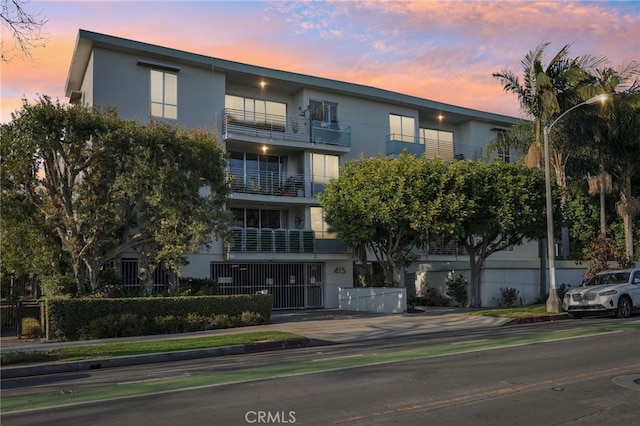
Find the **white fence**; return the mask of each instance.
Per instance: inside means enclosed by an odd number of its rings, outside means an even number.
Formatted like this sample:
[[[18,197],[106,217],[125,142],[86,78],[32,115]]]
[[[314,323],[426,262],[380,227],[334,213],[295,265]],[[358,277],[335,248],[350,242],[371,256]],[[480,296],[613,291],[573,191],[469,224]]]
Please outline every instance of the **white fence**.
[[[407,311],[407,297],[406,288],[386,287],[356,288],[352,287],[344,288],[339,286],[339,309],[343,310],[360,311],[383,313],[402,313]]]

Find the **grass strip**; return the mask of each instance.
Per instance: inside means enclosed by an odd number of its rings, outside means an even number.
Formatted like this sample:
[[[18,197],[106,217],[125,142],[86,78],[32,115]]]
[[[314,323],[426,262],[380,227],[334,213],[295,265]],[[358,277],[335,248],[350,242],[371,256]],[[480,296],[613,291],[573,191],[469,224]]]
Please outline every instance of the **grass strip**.
[[[477,311],[468,313],[467,315],[495,317],[510,318],[518,318],[542,316],[550,315],[547,311],[546,305],[536,305],[536,306],[516,308],[503,308],[488,310]]]
[[[427,345],[415,348],[390,352],[366,354],[360,357],[336,358],[295,361],[289,363],[231,370],[222,370],[190,376],[167,377],[152,381],[109,384],[72,392],[60,392],[53,395],[50,390],[38,389],[36,393],[3,398],[0,413],[48,407],[65,404],[73,404],[131,396],[200,388],[225,384],[328,371],[371,366],[465,353],[564,340],[568,338],[587,337],[609,332],[640,329],[640,321],[603,328],[592,327],[541,333],[537,335],[500,338],[492,341],[473,341],[451,344]]]
[[[259,342],[287,341],[303,337],[293,333],[276,331],[264,331],[262,332],[255,332],[224,335],[161,340],[110,343],[64,347],[45,351],[19,351],[2,354],[1,365],[5,365],[29,363],[55,360],[60,361],[74,361],[156,353],[161,352],[170,352],[199,349],[248,344]]]

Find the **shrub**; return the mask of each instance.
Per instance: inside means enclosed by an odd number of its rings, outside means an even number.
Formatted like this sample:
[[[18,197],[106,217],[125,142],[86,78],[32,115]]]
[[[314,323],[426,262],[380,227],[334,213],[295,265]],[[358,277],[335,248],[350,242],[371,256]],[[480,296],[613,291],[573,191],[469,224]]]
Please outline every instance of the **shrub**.
[[[226,324],[225,327],[235,326],[241,322],[241,314],[246,311],[260,313],[265,323],[269,323],[273,302],[273,295],[237,295],[231,296],[150,297],[134,298],[84,298],[73,299],[49,298],[45,299],[47,322],[51,331],[51,337],[60,340],[77,340],[81,338],[94,338],[87,332],[88,326],[83,327],[84,336],[80,336],[81,324],[89,324],[94,320],[102,320],[111,315],[134,314],[147,319],[143,333],[157,333],[157,328],[163,321],[168,323],[169,319],[159,320],[156,325],[155,318],[170,315],[180,318],[178,326],[187,331],[192,330],[200,323],[203,329],[221,328],[219,324]],[[117,329],[116,324],[112,324],[110,337],[123,335]],[[215,320],[214,315],[226,315],[227,319]],[[106,324],[95,323],[104,329]]]
[[[178,292],[182,295],[195,295],[199,296],[216,295],[217,293],[217,284],[215,280],[207,278],[202,278],[182,277],[179,282],[180,292]]]
[[[260,313],[255,312],[243,311],[240,317],[240,325],[245,326],[262,325],[267,323],[264,320],[264,319]]]
[[[391,281],[387,281],[383,275],[375,274],[367,274],[361,277],[359,286],[364,287],[397,287],[397,283]]]
[[[570,284],[563,283],[558,287],[556,289],[558,297],[561,301],[564,299],[564,294],[565,296],[566,292],[570,290],[571,286]]]
[[[213,316],[213,328],[220,329],[236,327],[237,323],[235,318],[226,314],[218,314]]]
[[[448,296],[452,299],[460,306],[465,306],[467,299],[468,295],[467,286],[467,279],[463,275],[459,274],[458,277],[454,277],[454,271],[451,271],[447,277],[446,283],[447,287],[446,294]]]
[[[585,257],[587,260],[587,268],[583,273],[583,277],[587,278],[592,276],[599,272],[604,271],[609,269],[609,261],[613,260],[617,262],[619,268],[624,269],[633,267],[634,263],[627,257],[625,252],[619,249],[614,239],[600,233],[598,233],[597,237]]]
[[[184,320],[184,332],[188,332],[201,331],[206,330],[206,326],[208,322],[206,317],[202,315],[198,315],[193,313],[189,313]]]
[[[422,295],[415,297],[414,302],[416,306],[449,306],[449,298],[443,295],[436,289],[432,287],[427,286],[424,290]]]
[[[501,298],[499,302],[499,306],[504,307],[509,307],[514,306],[517,300],[518,300],[519,290],[512,288],[500,288]]]
[[[149,331],[155,334],[174,334],[182,332],[183,326],[183,319],[179,317],[172,315],[168,315],[164,316],[158,316],[153,318],[152,323],[153,323],[152,330]]]
[[[22,335],[27,336],[32,338],[41,337],[44,335],[40,322],[36,318],[32,317],[26,317],[22,319]]]
[[[81,332],[81,336],[86,339],[97,339],[119,337],[127,337],[143,335],[145,330],[146,317],[141,317],[135,314],[127,313],[118,315],[116,314],[111,314],[104,317],[92,320]]]
[[[71,274],[45,276],[41,277],[41,281],[40,284],[43,291],[47,296],[52,297],[67,296],[76,294],[77,290],[76,282],[74,276]]]

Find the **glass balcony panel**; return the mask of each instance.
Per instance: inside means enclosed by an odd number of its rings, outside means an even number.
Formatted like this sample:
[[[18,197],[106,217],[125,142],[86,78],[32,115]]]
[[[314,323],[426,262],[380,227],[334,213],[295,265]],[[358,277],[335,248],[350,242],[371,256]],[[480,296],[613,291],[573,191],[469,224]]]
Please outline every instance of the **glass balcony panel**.
[[[346,148],[350,148],[351,142],[351,130],[350,126],[318,121],[310,121],[298,116],[290,117],[284,115],[268,113],[273,110],[268,104],[267,112],[253,111],[230,108],[225,108],[221,114],[222,120],[221,126],[224,137],[227,138],[231,135],[236,138],[240,136],[263,138],[275,141],[279,140],[304,143],[313,143]]]

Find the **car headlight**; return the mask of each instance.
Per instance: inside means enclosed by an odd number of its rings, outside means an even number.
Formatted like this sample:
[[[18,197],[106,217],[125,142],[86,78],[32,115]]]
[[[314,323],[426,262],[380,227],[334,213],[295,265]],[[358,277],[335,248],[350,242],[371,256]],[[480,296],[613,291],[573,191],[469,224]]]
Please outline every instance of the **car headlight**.
[[[599,293],[599,296],[608,296],[616,294],[618,292],[615,290],[611,290],[607,291]]]

